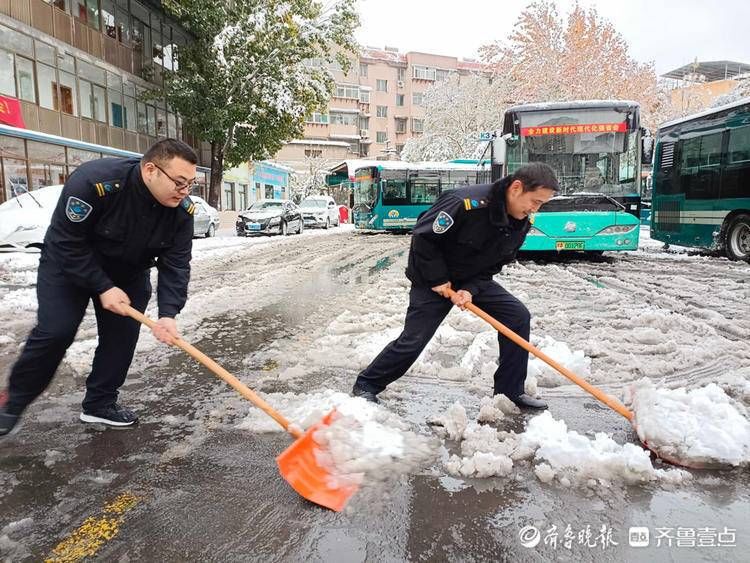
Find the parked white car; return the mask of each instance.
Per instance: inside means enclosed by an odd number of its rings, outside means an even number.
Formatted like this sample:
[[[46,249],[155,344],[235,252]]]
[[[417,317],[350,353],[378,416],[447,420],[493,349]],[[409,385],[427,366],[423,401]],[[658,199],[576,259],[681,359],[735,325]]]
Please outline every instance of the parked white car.
[[[52,185],[21,194],[5,202],[0,205],[0,250],[16,250],[36,247],[40,248],[51,219],[52,214],[59,199],[63,185]]]
[[[323,195],[316,195],[314,196],[309,196],[301,201],[299,207],[302,214],[305,227],[317,227],[329,229],[332,226],[338,226],[340,222],[339,210],[337,205],[332,197]]]
[[[198,196],[189,196],[195,205],[194,220],[194,237],[203,236],[207,238],[215,236],[216,232],[219,228],[220,222],[220,218],[218,210],[208,204],[205,200]]]

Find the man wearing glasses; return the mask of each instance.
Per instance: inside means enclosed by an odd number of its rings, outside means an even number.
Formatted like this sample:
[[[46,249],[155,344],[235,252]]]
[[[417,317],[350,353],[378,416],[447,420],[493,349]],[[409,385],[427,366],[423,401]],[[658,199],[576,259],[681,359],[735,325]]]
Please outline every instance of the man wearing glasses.
[[[191,258],[194,207],[188,195],[195,180],[197,157],[192,148],[178,140],[166,139],[155,143],[141,159],[102,159],[88,162],[78,167],[65,184],[45,237],[39,264],[37,285],[38,320],[10,374],[8,391],[0,399],[0,437],[16,429],[21,414],[48,386],[74,338],[90,300],[94,303],[98,332],[98,342],[82,405],[80,421],[120,427],[132,426],[138,420],[136,413],[118,404],[118,390],[124,382],[134,353],[141,325],[126,315],[125,304],[144,312],[151,295],[150,268],[156,265],[158,272],[158,321],[152,332],[160,341],[171,344],[178,335],[175,318],[186,302]]]

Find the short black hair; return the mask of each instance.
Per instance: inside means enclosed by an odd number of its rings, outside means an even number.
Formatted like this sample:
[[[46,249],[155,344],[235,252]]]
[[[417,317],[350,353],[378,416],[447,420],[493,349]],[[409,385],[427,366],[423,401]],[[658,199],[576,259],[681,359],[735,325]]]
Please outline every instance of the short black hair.
[[[511,181],[519,180],[522,183],[524,192],[533,191],[539,188],[547,188],[557,192],[559,191],[559,185],[554,170],[547,164],[540,162],[531,162],[516,170],[512,176]]]
[[[198,164],[198,158],[196,152],[187,144],[179,140],[171,138],[167,138],[156,142],[146,151],[141,160],[142,164],[149,162],[153,162],[157,164],[163,164],[171,160],[176,157],[178,157],[192,164]]]

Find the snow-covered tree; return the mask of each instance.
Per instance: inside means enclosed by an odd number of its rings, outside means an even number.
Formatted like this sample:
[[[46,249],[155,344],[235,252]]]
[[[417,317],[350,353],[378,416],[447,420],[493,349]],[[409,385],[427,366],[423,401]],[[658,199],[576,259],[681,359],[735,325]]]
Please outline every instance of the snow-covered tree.
[[[290,176],[289,187],[290,199],[298,203],[307,196],[322,193],[328,193],[328,188],[325,183],[325,177],[331,167],[335,162],[334,160],[317,157],[306,157],[303,162],[299,166],[299,170]]]
[[[501,76],[495,77],[491,82],[488,76],[479,75],[463,76],[454,75],[448,80],[436,83],[424,93],[423,100],[425,112],[423,133],[408,140],[401,153],[401,158],[406,161],[443,160],[462,158],[479,157],[486,143],[478,143],[480,133],[500,129],[504,110],[507,106],[510,89],[508,80]]]
[[[522,12],[507,43],[499,42],[481,47],[480,52],[483,60],[494,67],[496,75],[509,76],[515,84],[513,97],[517,103],[585,99],[626,99],[640,101],[645,121],[649,121],[648,115],[657,99],[657,83],[653,63],[639,63],[630,56],[627,42],[608,20],[601,18],[595,8],[585,8],[576,4],[566,18],[559,15],[553,1],[541,0],[532,3]]]
[[[206,2],[202,0],[164,0],[163,5],[180,19],[196,39],[178,52],[179,68],[165,76],[165,93],[168,103],[182,116],[185,127],[198,138],[211,144],[211,176],[209,199],[211,205],[217,205],[224,166],[235,166],[244,161],[264,159],[277,152],[285,141],[302,135],[305,116],[326,106],[333,87],[333,77],[324,65],[309,64],[314,60],[336,61],[348,69],[347,52],[356,53],[353,30],[359,24],[355,8],[356,0],[330,0],[326,4],[313,0],[234,0],[230,2]]]

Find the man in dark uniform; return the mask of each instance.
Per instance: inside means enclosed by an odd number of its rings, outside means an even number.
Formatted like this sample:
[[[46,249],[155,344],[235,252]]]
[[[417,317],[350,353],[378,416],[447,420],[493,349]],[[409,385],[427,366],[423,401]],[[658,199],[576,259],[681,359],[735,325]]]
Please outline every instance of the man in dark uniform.
[[[412,284],[403,332],[392,342],[358,375],[352,393],[373,402],[378,402],[377,395],[409,369],[427,344],[453,305],[463,308],[472,302],[527,340],[530,332],[530,313],[522,303],[492,279],[507,263],[513,261],[531,226],[529,216],[552,197],[558,189],[558,182],[552,169],[544,163],[531,163],[517,170],[514,174],[492,184],[467,186],[443,193],[432,207],[420,216],[413,231],[406,275]],[[500,355],[498,368],[494,375],[494,393],[507,395],[518,406],[528,408],[547,408],[544,402],[524,393],[524,384],[527,371],[528,352],[499,334]],[[450,301],[443,296],[447,288],[455,289],[456,294]]]
[[[187,195],[195,180],[197,157],[192,148],[178,140],[166,139],[155,143],[141,159],[101,159],[82,164],[65,183],[45,237],[39,264],[37,282],[38,320],[10,374],[8,387],[0,411],[0,437],[15,429],[23,411],[49,384],[73,340],[87,308],[89,300],[93,300],[98,330],[98,342],[82,405],[81,421],[101,423],[112,426],[131,426],[138,421],[136,413],[117,404],[118,390],[125,380],[139,336],[140,324],[126,315],[125,304],[144,312],[151,295],[150,268],[155,265],[158,270],[158,321],[152,333],[162,342],[172,343],[178,335],[175,318],[186,302],[191,258],[194,206]]]

